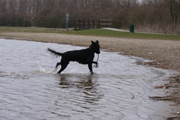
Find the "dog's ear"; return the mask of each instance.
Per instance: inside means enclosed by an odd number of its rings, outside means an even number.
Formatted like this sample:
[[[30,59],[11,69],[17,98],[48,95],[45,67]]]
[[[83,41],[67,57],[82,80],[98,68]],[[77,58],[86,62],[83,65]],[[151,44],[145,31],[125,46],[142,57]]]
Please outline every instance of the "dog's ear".
[[[92,41],[91,41],[92,44],[96,42]]]
[[[99,44],[99,42],[100,41],[96,40],[96,43]]]

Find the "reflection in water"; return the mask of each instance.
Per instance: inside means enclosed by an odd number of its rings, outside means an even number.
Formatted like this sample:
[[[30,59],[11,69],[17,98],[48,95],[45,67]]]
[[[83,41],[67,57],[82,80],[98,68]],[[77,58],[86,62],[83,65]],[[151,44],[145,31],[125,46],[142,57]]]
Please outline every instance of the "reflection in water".
[[[80,74],[82,75],[72,74],[61,74],[60,76],[60,80],[59,84],[60,88],[69,88],[78,89],[78,93],[79,91],[84,98],[84,101],[88,103],[91,103],[92,104],[102,98],[102,94],[101,96],[98,90],[98,86],[99,86],[95,77],[96,76],[91,74],[89,75],[84,75]]]

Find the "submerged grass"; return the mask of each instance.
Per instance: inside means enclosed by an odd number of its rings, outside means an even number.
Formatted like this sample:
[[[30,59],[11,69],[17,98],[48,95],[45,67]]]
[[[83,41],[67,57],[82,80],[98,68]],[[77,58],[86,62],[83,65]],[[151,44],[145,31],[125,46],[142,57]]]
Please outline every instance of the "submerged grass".
[[[142,33],[133,33],[121,31],[117,31],[102,29],[92,29],[88,30],[70,31],[65,31],[64,29],[58,28],[51,28],[33,27],[0,27],[0,32],[27,32],[44,33],[54,33],[67,34],[80,35],[93,36],[110,37],[127,38],[144,39],[152,39],[169,40],[180,40],[180,35],[174,35],[164,34],[160,34]]]

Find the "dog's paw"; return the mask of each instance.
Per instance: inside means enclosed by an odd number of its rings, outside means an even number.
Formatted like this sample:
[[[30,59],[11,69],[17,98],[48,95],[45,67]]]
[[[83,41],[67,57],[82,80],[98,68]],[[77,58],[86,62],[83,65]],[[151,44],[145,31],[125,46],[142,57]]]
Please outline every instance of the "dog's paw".
[[[98,67],[98,63],[94,66],[97,68]]]

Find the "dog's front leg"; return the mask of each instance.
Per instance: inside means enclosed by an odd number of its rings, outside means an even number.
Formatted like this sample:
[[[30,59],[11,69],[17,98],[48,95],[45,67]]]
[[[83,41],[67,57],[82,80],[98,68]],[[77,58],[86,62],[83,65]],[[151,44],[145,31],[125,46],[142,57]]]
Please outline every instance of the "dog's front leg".
[[[91,74],[93,74],[92,65],[92,63],[88,63],[89,71],[90,69]]]
[[[93,61],[92,63],[96,64],[95,67],[98,67],[98,62]]]

